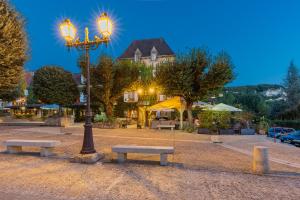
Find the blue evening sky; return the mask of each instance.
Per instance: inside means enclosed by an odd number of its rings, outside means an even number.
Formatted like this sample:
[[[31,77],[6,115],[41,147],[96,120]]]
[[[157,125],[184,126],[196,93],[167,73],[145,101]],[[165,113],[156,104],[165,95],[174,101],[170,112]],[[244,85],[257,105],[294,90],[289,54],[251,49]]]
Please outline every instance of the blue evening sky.
[[[57,29],[60,21],[66,17],[70,18],[77,27],[82,37],[85,25],[90,28],[90,37],[98,33],[95,23],[97,15],[104,10],[112,14],[117,24],[117,30],[112,42],[107,49],[103,46],[91,55],[94,62],[102,51],[117,58],[125,50],[132,40],[138,39],[164,37],[175,52],[183,52],[192,47],[208,47],[213,54],[223,50],[227,51],[232,56],[237,77],[230,85],[245,85],[263,83],[281,83],[286,73],[289,62],[293,59],[296,64],[300,65],[300,0],[294,0],[11,0],[15,7],[26,18],[26,29],[28,34],[30,46],[30,59],[26,65],[26,70],[35,70],[41,66],[50,64],[62,66],[66,69],[74,72],[79,72],[76,62],[79,53],[75,50],[68,51],[64,46],[64,42],[60,37]]]

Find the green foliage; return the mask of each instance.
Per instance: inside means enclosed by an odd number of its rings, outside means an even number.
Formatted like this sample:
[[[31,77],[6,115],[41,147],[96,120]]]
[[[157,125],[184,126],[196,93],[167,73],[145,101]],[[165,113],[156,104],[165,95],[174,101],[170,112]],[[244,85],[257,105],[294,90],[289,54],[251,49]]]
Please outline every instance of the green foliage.
[[[268,104],[266,102],[262,95],[258,93],[250,93],[245,92],[241,93],[237,93],[239,94],[231,93],[225,93],[225,95],[217,100],[219,103],[223,103],[237,107],[241,108],[245,111],[251,112],[256,115],[260,117],[263,116],[267,116],[270,114],[271,106]]]
[[[300,120],[274,120],[273,123],[274,124],[277,126],[288,127],[295,128],[293,129],[300,130]]]
[[[223,103],[229,105],[234,105],[236,102],[236,97],[231,93],[225,93],[223,97],[217,101],[219,101],[219,103]]]
[[[36,115],[30,114],[16,114],[13,116],[17,119],[31,119]]]
[[[285,84],[287,96],[287,102],[290,108],[293,109],[299,105],[300,103],[300,79],[299,72],[297,68],[294,64],[292,61],[288,69],[287,75],[285,80]]]
[[[125,115],[125,111],[131,110],[135,110],[137,107],[137,103],[130,103],[124,102],[124,101],[123,97],[122,97],[117,100],[117,104],[114,107],[114,115],[115,117],[119,117],[121,118],[126,117]]]
[[[287,94],[287,102],[284,101],[280,102],[275,102],[270,106],[272,107],[271,111],[270,118],[274,119],[291,120],[300,119],[300,82],[299,71],[298,69],[293,62],[291,62],[285,79],[284,78],[285,90]]]
[[[260,129],[258,130],[263,130],[267,132],[269,128],[269,124],[268,120],[264,117],[261,117],[259,123],[258,128]]]
[[[137,80],[139,75],[138,65],[129,61],[115,61],[110,57],[105,55],[101,55],[97,64],[91,66],[91,100],[92,104],[97,105],[103,104],[105,108],[105,111],[108,117],[112,117],[113,113],[113,107],[116,102],[119,98],[123,96],[125,90],[131,86],[131,84]],[[82,56],[78,62],[83,74],[85,74],[86,68],[85,60]]]
[[[139,76],[140,80],[142,80],[147,83],[150,83],[152,81],[153,75],[153,70],[152,68],[141,63],[139,67],[138,66],[139,72]]]
[[[50,104],[66,105],[70,105],[74,103],[79,97],[79,92],[76,84],[73,78],[71,73],[66,71],[62,67],[49,66],[45,66],[36,71],[33,80],[32,84],[34,96],[38,99],[43,103]]]
[[[195,129],[194,125],[188,125],[190,124],[183,126],[183,130],[189,133],[194,133],[196,131],[196,127]]]
[[[230,128],[231,122],[231,117],[232,117],[230,112],[226,112],[206,111],[202,111],[198,116],[200,123],[200,128],[206,128],[216,132],[219,129],[225,129]]]
[[[233,69],[233,65],[230,57],[226,53],[222,52],[212,59],[206,50],[200,49],[193,49],[188,53],[179,57],[173,62],[169,62],[159,66],[156,75],[158,83],[164,87],[164,93],[174,96],[180,96],[184,98],[187,104],[189,122],[192,123],[192,106],[193,102],[204,99],[206,97],[215,93],[221,89],[224,85],[228,83],[234,78]]]
[[[275,119],[290,120],[296,120],[300,121],[300,104],[298,107],[291,109],[287,109],[280,113]]]
[[[0,67],[0,99],[7,100],[12,100],[20,95],[20,88],[22,83],[20,81],[22,77],[23,73],[23,67],[25,62],[27,58],[27,41],[26,34],[24,30],[24,21],[22,17],[10,6],[8,1],[2,0],[0,2]]]
[[[96,114],[94,117],[94,122],[106,122],[108,119],[105,113],[103,112],[99,113],[101,114]]]
[[[82,114],[81,116],[81,110],[78,108],[76,108],[75,111],[75,115],[74,122],[82,122],[86,119],[85,118]]]
[[[230,93],[240,93],[245,94],[243,93],[250,94],[254,94],[263,92],[269,89],[278,89],[283,88],[283,86],[276,84],[260,84],[256,85],[240,86],[230,87],[226,87],[225,91],[226,91]]]
[[[27,105],[28,104],[34,104],[38,103],[38,100],[35,96],[33,90],[32,83],[28,88]]]
[[[236,96],[236,100],[235,104],[239,104],[241,105],[243,110],[249,111],[254,113],[258,115],[259,116],[265,116],[269,114],[269,108],[264,99],[258,94],[243,94]]]

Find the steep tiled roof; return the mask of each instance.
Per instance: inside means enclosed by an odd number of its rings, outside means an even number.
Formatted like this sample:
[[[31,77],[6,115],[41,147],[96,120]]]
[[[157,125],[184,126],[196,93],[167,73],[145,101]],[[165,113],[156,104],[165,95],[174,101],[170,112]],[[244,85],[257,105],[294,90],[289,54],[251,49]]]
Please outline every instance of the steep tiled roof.
[[[158,52],[158,55],[161,56],[171,56],[175,54],[163,38],[159,38],[157,39],[151,39],[137,40],[133,41],[127,49],[119,58],[119,59],[134,58],[135,52],[138,48],[142,54],[141,56],[144,57],[150,57],[152,48],[155,47]]]

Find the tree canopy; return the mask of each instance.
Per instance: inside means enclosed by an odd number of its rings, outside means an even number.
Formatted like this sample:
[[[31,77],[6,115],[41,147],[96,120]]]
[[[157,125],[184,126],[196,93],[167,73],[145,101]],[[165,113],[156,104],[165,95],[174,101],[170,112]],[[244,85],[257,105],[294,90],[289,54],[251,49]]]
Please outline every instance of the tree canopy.
[[[4,0],[0,0],[0,64],[0,99],[7,100],[11,100],[15,98],[19,94],[18,87],[21,84],[20,81],[23,74],[23,66],[27,58],[27,40],[26,35],[24,29],[24,20],[16,10],[10,5],[8,1]]]
[[[34,97],[43,103],[49,104],[68,105],[75,103],[79,96],[79,92],[76,83],[73,78],[71,73],[67,71],[60,67],[54,66],[44,66],[35,72],[33,79],[32,86]]]
[[[212,58],[206,50],[202,49],[192,49],[187,53],[178,57],[175,61],[166,63],[159,66],[156,75],[157,80],[160,85],[164,87],[164,93],[174,96],[180,96],[184,98],[187,104],[189,122],[192,123],[192,105],[194,101],[202,100],[208,96],[213,94],[217,91],[224,87],[224,85],[232,81],[234,77],[233,70],[233,65],[230,56],[224,52],[219,53],[218,55]]]
[[[126,89],[130,88],[131,84],[137,80],[139,75],[138,65],[129,61],[115,61],[110,57],[105,55],[101,55],[97,63],[91,65],[90,71],[91,77],[91,100],[92,104],[96,105],[103,104],[105,108],[105,112],[109,118],[113,115],[113,106],[119,98],[123,96]],[[86,67],[84,57],[79,58],[79,64],[82,69],[82,74],[87,74],[85,73]]]

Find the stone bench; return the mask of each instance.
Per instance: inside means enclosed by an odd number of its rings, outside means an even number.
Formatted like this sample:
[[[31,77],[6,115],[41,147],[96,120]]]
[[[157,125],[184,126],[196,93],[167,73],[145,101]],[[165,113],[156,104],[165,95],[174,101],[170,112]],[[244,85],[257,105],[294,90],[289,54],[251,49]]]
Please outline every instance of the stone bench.
[[[165,125],[161,124],[158,124],[157,127],[160,131],[162,127],[163,128],[171,128],[172,132],[174,130],[175,126],[176,125],[169,125],[163,124]]]
[[[22,152],[22,148],[23,146],[32,147],[41,147],[40,154],[42,157],[46,157],[52,155],[53,155],[53,149],[60,144],[60,141],[52,140],[28,140],[14,139],[12,140],[7,140],[3,142],[3,145],[6,146],[8,154],[9,153],[18,153]]]
[[[168,161],[168,154],[174,154],[174,147],[162,146],[142,146],[124,145],[117,145],[112,147],[112,152],[116,152],[118,155],[118,162],[121,163],[126,161],[127,157],[127,153],[135,153],[154,154],[160,154],[160,165],[164,166],[167,165]]]

